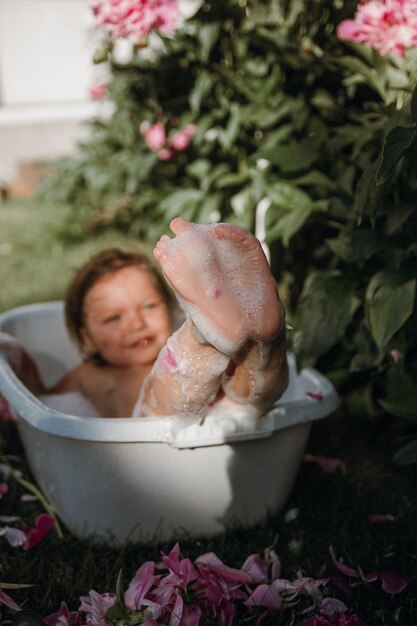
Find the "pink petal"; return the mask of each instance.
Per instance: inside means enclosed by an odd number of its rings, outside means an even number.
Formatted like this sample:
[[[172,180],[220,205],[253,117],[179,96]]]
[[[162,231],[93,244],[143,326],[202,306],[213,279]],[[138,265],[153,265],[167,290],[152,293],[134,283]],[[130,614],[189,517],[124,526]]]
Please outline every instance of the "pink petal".
[[[330,552],[333,563],[340,572],[347,576],[352,577],[358,578],[360,577],[359,573],[355,570],[347,566],[340,561],[339,562],[336,558],[332,547],[330,547]]]
[[[214,553],[209,553],[200,556],[195,560],[196,564],[203,564],[208,566],[211,572],[227,581],[249,584],[252,582],[250,575],[240,570],[226,566],[222,562]]]
[[[0,604],[2,604],[8,607],[13,613],[21,610],[21,608],[18,604],[14,602],[14,600],[3,591],[0,586]]]
[[[270,585],[265,584],[261,584],[254,590],[245,603],[246,606],[257,606],[264,607],[269,609],[278,610],[281,606],[281,597],[279,593],[275,588]]]
[[[0,536],[4,536],[5,538],[12,547],[19,547],[25,544],[27,537],[25,533],[21,530],[16,528],[6,526],[6,527],[0,529]]]
[[[305,395],[310,398],[316,400],[322,400],[323,398],[323,394],[320,392],[309,392],[311,391],[307,392],[306,391]]]
[[[50,515],[46,513],[39,515],[36,521],[36,527],[29,529],[24,547],[25,551],[33,548],[39,544],[53,528],[55,523],[54,518]]]
[[[391,522],[395,521],[396,518],[392,515],[388,514],[373,514],[368,516],[368,518],[370,522],[375,523],[382,523]]]
[[[9,477],[11,470],[11,469],[8,465],[1,463],[0,464],[0,473],[5,479]]]
[[[341,601],[335,598],[325,598],[322,602],[320,606],[320,613],[323,615],[331,616],[339,613],[343,613],[347,611],[347,606]]]
[[[4,494],[5,495],[8,491],[8,486],[6,483],[2,482],[0,484],[0,500]]]
[[[134,609],[140,609],[147,593],[159,578],[154,575],[155,565],[153,561],[147,561],[140,566],[130,583],[124,597],[126,605]]]
[[[403,575],[396,572],[390,571],[378,571],[370,574],[365,578],[366,582],[372,582],[378,580],[381,582],[382,588],[386,593],[393,595],[397,594],[403,591],[408,585],[409,581],[407,577]]]
[[[343,471],[347,471],[345,465],[341,460],[336,458],[328,457],[317,455],[312,455],[308,454],[304,456],[304,461],[309,462],[315,463],[320,469],[326,473],[331,473],[335,471],[339,466]]]
[[[266,582],[267,580],[267,568],[264,560],[257,554],[251,554],[245,561],[241,569],[247,573],[251,576],[253,582],[257,583]]]
[[[43,535],[44,536],[50,532],[54,526],[55,522],[54,518],[50,515],[45,513],[41,513],[38,517],[36,521],[36,526]]]
[[[19,516],[9,515],[0,515],[0,523],[5,523],[7,524],[15,522],[20,520],[21,519]]]
[[[22,494],[20,497],[20,502],[24,503],[33,502],[38,500],[38,498],[36,495],[30,494]]]
[[[160,150],[158,154],[158,158],[163,161],[165,161],[169,160],[174,156],[174,152],[172,150],[165,148],[164,148]]]

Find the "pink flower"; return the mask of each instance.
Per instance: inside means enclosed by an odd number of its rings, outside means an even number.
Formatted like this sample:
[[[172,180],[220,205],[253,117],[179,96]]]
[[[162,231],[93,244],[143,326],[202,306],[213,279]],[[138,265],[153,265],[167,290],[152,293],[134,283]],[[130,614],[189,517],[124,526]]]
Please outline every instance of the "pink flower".
[[[124,38],[136,45],[141,44],[153,28],[165,36],[173,33],[177,25],[179,12],[176,0],[90,0],[90,5],[94,15],[96,26],[105,30],[111,39]]]
[[[277,589],[275,589],[272,585],[264,584],[259,584],[255,589],[250,595],[249,598],[245,601],[245,605],[249,607],[259,606],[260,607],[264,607],[269,609],[278,610],[281,606],[281,597]]]
[[[90,87],[89,92],[90,97],[94,100],[99,100],[101,99],[107,94],[108,88],[106,84],[97,84]]]
[[[5,398],[1,395],[0,396],[0,420],[8,422],[14,422],[15,420],[12,414],[8,403]]]
[[[377,571],[379,572],[374,572],[365,577],[366,582],[372,582],[378,580],[381,582],[382,589],[387,593],[391,595],[395,595],[402,592],[408,585],[408,578],[405,576],[396,572],[388,571]]]
[[[179,131],[171,138],[170,143],[171,147],[177,152],[184,151],[190,145],[191,139],[195,132],[196,132],[197,128],[194,124],[188,124],[184,129]]]
[[[392,349],[389,353],[394,362],[397,363],[401,361],[403,357],[403,353],[400,350],[396,349]]]
[[[342,471],[346,472],[346,468],[344,464],[340,459],[329,457],[322,456],[318,455],[314,455],[306,454],[303,461],[315,463],[323,472],[328,473],[333,473],[336,469],[340,467]]]
[[[343,20],[338,27],[338,36],[342,39],[350,40],[364,44],[376,49],[383,55],[391,52],[400,56],[404,56],[406,49],[417,45],[417,0],[370,0],[361,2],[358,6],[354,20]]]
[[[316,400],[323,400],[323,394],[320,392],[312,392],[308,391],[305,395],[310,398]]]
[[[159,151],[158,156],[160,160],[165,161],[169,160],[174,156],[174,152],[172,150],[165,148],[164,148]]]
[[[44,623],[48,626],[81,626],[82,620],[80,612],[71,612],[65,602],[62,602],[59,611],[53,614],[51,614],[43,618]]]
[[[80,598],[81,602],[79,609],[81,611],[87,613],[87,624],[101,626],[106,624],[105,616],[107,611],[116,603],[116,595],[112,593],[108,593],[100,594],[93,590],[90,590],[89,594]]]
[[[373,514],[368,516],[368,518],[370,522],[379,524],[380,523],[392,522],[395,521],[395,517],[393,515],[389,514]]]
[[[297,626],[366,626],[366,624],[354,614],[349,611],[345,613],[339,613],[331,615],[315,615],[309,619],[298,622]]]
[[[2,604],[10,609],[12,613],[14,613],[21,610],[21,607],[16,603],[14,601],[10,596],[3,591],[0,586],[0,604]]]
[[[144,138],[147,145],[152,151],[156,152],[160,150],[165,144],[166,140],[165,130],[163,125],[159,123],[154,123],[149,129],[145,130],[144,134]]]
[[[155,575],[155,562],[147,561],[138,569],[134,577],[130,583],[125,594],[125,601],[128,606],[134,609],[140,609],[146,595],[151,588],[159,581],[160,577]]]
[[[27,539],[26,535],[22,530],[8,526],[0,528],[0,537],[3,535],[8,542],[10,546],[15,547],[19,547],[25,544]]]
[[[24,550],[29,550],[33,548],[39,544],[47,536],[54,526],[55,522],[54,518],[50,515],[45,513],[41,513],[36,520],[36,524],[34,528],[25,529],[26,535],[26,540],[24,546]]]

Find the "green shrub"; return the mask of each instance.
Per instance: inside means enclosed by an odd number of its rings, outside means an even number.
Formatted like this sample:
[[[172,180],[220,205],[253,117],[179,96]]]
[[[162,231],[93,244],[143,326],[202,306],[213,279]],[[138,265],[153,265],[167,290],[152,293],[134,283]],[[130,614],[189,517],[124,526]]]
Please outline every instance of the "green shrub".
[[[79,154],[58,164],[56,176],[47,180],[43,192],[51,200],[72,206],[71,221],[66,223],[66,234],[74,236],[111,225],[152,242],[166,230],[171,219],[179,214],[198,222],[222,220],[236,222],[265,238],[271,250],[271,264],[294,331],[293,347],[301,364],[314,364],[333,375],[341,390],[363,387],[369,413],[385,412],[415,420],[417,399],[416,373],[417,327],[415,312],[417,264],[417,163],[416,158],[417,94],[411,97],[415,83],[416,49],[403,59],[389,55],[384,58],[372,49],[339,41],[335,26],[354,13],[356,2],[312,0],[283,1],[228,0],[220,3],[207,3],[171,37],[153,36],[154,46],[135,50],[129,63],[117,62],[112,44],[108,40],[96,58],[109,62],[112,77],[108,97],[115,107],[111,118],[93,123],[91,139],[80,147]],[[198,127],[190,147],[163,161],[148,147],[140,130],[143,123],[162,123],[169,135],[191,123]],[[411,460],[400,455],[399,462]],[[415,447],[410,459],[416,460]]]

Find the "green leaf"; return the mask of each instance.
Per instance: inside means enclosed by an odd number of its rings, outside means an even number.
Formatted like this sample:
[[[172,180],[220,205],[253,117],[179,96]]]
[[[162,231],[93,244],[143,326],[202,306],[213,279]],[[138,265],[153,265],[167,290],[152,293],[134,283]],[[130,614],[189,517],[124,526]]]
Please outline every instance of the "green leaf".
[[[122,605],[124,605],[123,584],[123,568],[121,567],[118,573],[116,584],[116,597],[118,602]]]
[[[306,192],[287,182],[280,181],[268,185],[266,189],[267,194],[273,203],[287,210],[296,209],[300,207],[307,210],[312,208],[313,202],[310,196]]]
[[[397,280],[392,280],[387,275],[386,282],[380,282],[384,280],[384,274],[380,273],[374,277],[369,284],[366,294],[365,305],[369,326],[373,337],[379,349],[383,349],[396,332],[401,328],[413,312],[416,289],[416,280],[414,279],[404,283],[398,284]]]
[[[246,182],[248,178],[246,174],[230,173],[226,173],[215,180],[215,187],[219,189],[231,187],[242,186]]]
[[[346,329],[359,305],[359,301],[356,295],[356,285],[354,281],[346,277],[339,271],[320,270],[311,274],[305,284],[296,313],[296,331],[294,335],[294,343],[296,351],[303,361],[314,363],[319,357],[325,353],[345,335]]]
[[[377,160],[366,167],[361,176],[357,184],[356,189],[354,203],[354,207],[356,214],[362,217],[366,214],[372,214],[374,209],[374,205],[376,181],[376,174],[380,160]]]
[[[197,159],[189,164],[187,168],[187,172],[194,178],[199,180],[203,180],[207,175],[211,168],[211,163],[209,159],[204,159],[200,158],[202,159]]]
[[[336,182],[318,170],[311,170],[304,175],[291,179],[292,185],[311,187],[317,187],[331,190],[338,189],[338,186]]]
[[[189,99],[190,107],[193,113],[199,113],[202,101],[206,98],[212,87],[213,81],[209,72],[202,70],[198,75],[193,89],[190,94]]]
[[[206,223],[210,223],[218,221],[221,217],[220,209],[222,204],[223,197],[221,193],[210,193],[204,200],[198,213],[196,218],[198,222],[202,224]]]
[[[272,205],[268,212],[267,233],[267,241],[271,242],[279,237],[285,246],[287,246],[292,236],[299,231],[313,211],[315,210],[315,205],[309,195],[304,191],[288,183],[282,182],[278,182],[267,186],[266,192],[272,201]]]
[[[226,128],[220,131],[218,138],[219,143],[225,150],[229,150],[232,145],[235,141],[238,135],[240,127],[240,110],[238,105],[233,103],[231,106],[231,110],[229,120]]]
[[[309,207],[298,206],[289,211],[285,212],[276,222],[272,228],[268,229],[267,238],[268,244],[278,238],[282,240],[284,246],[288,246],[289,242],[293,235],[299,231],[314,210],[313,205]]]
[[[182,215],[188,219],[193,218],[204,195],[201,190],[193,189],[184,189],[175,191],[164,197],[159,204],[159,208],[165,213],[167,221],[177,216]]]
[[[342,232],[336,239],[327,239],[326,243],[332,251],[342,259],[348,263],[357,263],[368,259],[379,250],[384,247],[388,247],[387,238],[374,230],[362,228],[364,229],[357,229],[351,232]]]
[[[412,94],[410,105],[410,107],[412,118],[413,123],[416,124],[417,122],[417,87],[415,87]]]
[[[406,150],[410,148],[414,140],[417,130],[416,126],[406,127],[397,126],[390,131],[386,136],[383,148],[382,159],[376,175],[376,184],[381,185],[391,177],[399,160]]]
[[[209,58],[212,49],[219,37],[220,31],[220,22],[210,22],[199,26],[198,31],[197,38],[201,45],[200,51],[203,62],[207,62]]]
[[[314,139],[307,138],[306,140],[301,140],[300,142],[287,145],[280,145],[265,149],[260,149],[255,156],[258,158],[264,158],[268,160],[273,164],[277,166],[284,172],[295,172],[310,167],[318,158],[317,141]]]
[[[394,463],[401,466],[411,465],[417,462],[417,440],[415,440],[410,442],[397,451],[393,458]]]
[[[251,208],[254,204],[251,187],[248,186],[240,190],[238,193],[231,197],[230,202],[233,212],[238,218],[248,214]]]
[[[417,421],[417,386],[412,386],[405,390],[400,394],[393,395],[383,399],[379,399],[380,405],[389,413],[401,418],[413,421]]]

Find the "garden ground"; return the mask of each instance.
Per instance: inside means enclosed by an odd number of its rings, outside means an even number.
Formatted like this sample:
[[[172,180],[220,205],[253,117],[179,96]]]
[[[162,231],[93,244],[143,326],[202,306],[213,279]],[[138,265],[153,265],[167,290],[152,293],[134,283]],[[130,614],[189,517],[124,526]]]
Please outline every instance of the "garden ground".
[[[288,503],[282,512],[269,515],[264,522],[249,529],[231,528],[216,537],[195,540],[181,534],[168,543],[138,544],[115,548],[76,539],[66,530],[62,540],[53,531],[33,550],[12,547],[0,536],[0,582],[34,585],[30,587],[7,591],[18,603],[45,616],[56,611],[63,599],[72,610],[78,609],[80,596],[93,589],[99,592],[114,591],[118,572],[122,566],[125,584],[132,578],[137,568],[146,560],[158,560],[162,549],[165,553],[179,540],[182,555],[193,558],[212,550],[227,565],[240,568],[247,556],[273,546],[282,561],[283,577],[294,580],[297,570],[315,578],[340,575],[331,559],[330,548],[346,565],[364,572],[391,571],[408,576],[408,586],[395,596],[385,592],[378,581],[365,584],[353,579],[349,594],[329,584],[328,594],[339,598],[369,626],[415,626],[417,612],[416,537],[416,467],[397,467],[391,460],[402,434],[402,423],[394,418],[372,419],[365,414],[358,395],[352,394],[342,398],[342,405],[335,414],[314,424],[303,464]],[[83,243],[65,243],[55,234],[62,217],[49,209],[30,202],[0,203],[0,277],[1,283],[0,310],[32,301],[60,298],[73,268],[81,263],[94,249],[122,242],[119,235],[102,235]],[[21,503],[20,496],[26,490],[9,478],[9,490],[2,498],[1,515],[19,515],[32,526],[37,515],[44,510],[39,502]],[[2,423],[0,435],[2,461],[22,452],[14,424]],[[303,598],[298,604],[269,618],[271,624],[289,626],[308,616],[302,613],[312,602]],[[326,472],[314,461],[314,456],[341,460],[331,472]],[[23,463],[14,461],[13,465],[28,475]],[[236,623],[246,623],[248,615],[237,615]],[[383,522],[371,522],[373,514],[383,516]]]

